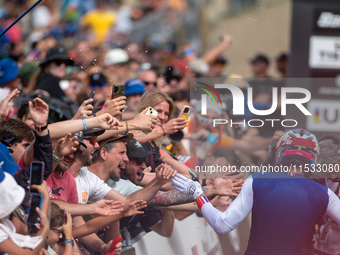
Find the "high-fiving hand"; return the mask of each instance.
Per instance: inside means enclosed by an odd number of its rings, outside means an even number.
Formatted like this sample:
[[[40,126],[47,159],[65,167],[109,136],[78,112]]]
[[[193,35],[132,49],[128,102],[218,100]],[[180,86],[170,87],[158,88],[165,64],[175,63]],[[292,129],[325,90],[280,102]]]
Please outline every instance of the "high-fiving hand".
[[[195,181],[192,180],[182,175],[177,173],[175,177],[171,177],[170,180],[173,182],[172,185],[175,188],[179,191],[185,194],[194,198],[195,200],[199,198],[203,193],[203,191],[199,182]]]

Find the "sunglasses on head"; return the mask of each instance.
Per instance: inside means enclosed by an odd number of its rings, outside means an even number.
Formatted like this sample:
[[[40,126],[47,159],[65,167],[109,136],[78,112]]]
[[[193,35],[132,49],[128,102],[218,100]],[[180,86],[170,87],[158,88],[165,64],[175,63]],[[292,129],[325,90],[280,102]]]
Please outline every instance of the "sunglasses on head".
[[[93,89],[98,86],[98,87],[103,88],[106,83],[102,81],[102,82],[96,83],[92,83],[91,82],[90,87]]]
[[[55,60],[54,61],[57,66],[63,65],[61,64],[64,64],[66,65],[66,61],[64,60],[57,59]]]
[[[145,157],[147,158],[130,158],[130,160],[132,160],[136,161],[137,166],[143,165],[142,164],[143,162],[147,165],[149,161],[149,157]]]
[[[94,147],[97,141],[97,136],[86,136],[83,138],[88,139],[89,139],[91,144],[92,144]]]
[[[157,86],[157,82],[154,82],[142,81],[145,85],[146,86],[151,85],[149,84],[154,84],[152,85]]]

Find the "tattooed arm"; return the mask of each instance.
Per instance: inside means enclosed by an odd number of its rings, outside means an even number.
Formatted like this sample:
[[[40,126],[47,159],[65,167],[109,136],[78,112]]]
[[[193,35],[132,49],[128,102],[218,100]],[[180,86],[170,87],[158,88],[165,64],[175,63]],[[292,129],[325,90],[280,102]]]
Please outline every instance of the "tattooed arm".
[[[177,190],[170,190],[172,191],[164,192],[157,192],[156,196],[148,203],[148,206],[167,206],[181,204],[193,202],[195,202],[195,200],[191,197],[184,194]],[[211,199],[216,195],[215,193],[215,189],[210,188],[206,187],[202,187],[203,192],[204,192],[209,199]]]
[[[149,201],[155,196],[160,188],[165,184],[170,181],[169,179],[174,176],[176,175],[177,171],[173,170],[169,165],[165,164],[162,163],[162,164],[157,167],[156,166],[155,173],[156,171],[156,176],[147,186],[140,190],[128,196],[125,203],[130,203],[136,200],[143,200],[148,202]]]

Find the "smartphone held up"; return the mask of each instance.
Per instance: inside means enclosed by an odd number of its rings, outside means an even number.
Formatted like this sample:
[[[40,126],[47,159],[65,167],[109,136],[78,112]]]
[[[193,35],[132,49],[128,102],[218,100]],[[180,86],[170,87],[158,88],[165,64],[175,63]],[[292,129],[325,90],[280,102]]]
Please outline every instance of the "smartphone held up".
[[[43,181],[44,166],[45,168],[44,162],[40,161],[32,161],[30,165],[30,179],[29,190],[32,191],[31,189],[31,185],[41,185]]]
[[[190,106],[184,105],[179,115],[179,118],[186,118],[184,119],[189,120],[190,114]]]
[[[31,193],[31,201],[29,209],[29,211],[27,219],[27,223],[31,225],[35,225],[35,224],[40,222],[38,220],[39,216],[37,212],[36,209],[37,206],[40,210],[41,208],[42,203],[43,199],[43,196],[39,194],[35,193]]]
[[[150,106],[147,108],[147,112],[144,114],[149,115],[153,115],[157,117],[158,116],[158,112],[155,110]]]

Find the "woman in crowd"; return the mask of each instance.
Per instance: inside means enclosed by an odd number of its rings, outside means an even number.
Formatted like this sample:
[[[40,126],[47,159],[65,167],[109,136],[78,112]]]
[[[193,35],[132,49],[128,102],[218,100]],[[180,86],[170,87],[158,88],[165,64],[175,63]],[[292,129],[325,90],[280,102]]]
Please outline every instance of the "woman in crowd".
[[[157,123],[155,128],[150,133],[146,134],[141,131],[137,131],[133,132],[134,136],[143,146],[145,150],[152,151],[156,154],[151,155],[150,162],[147,164],[154,170],[159,165],[164,162],[170,165],[175,169],[182,174],[187,175],[189,174],[188,168],[183,164],[179,162],[172,157],[166,152],[161,152],[161,146],[164,140],[165,136],[173,134],[185,128],[188,121],[184,118],[174,118],[169,120],[174,110],[174,105],[173,101],[169,96],[162,92],[157,90],[149,90],[143,94],[139,103],[136,114],[137,115],[141,112],[146,108],[151,106],[155,110],[158,112],[157,119]]]

